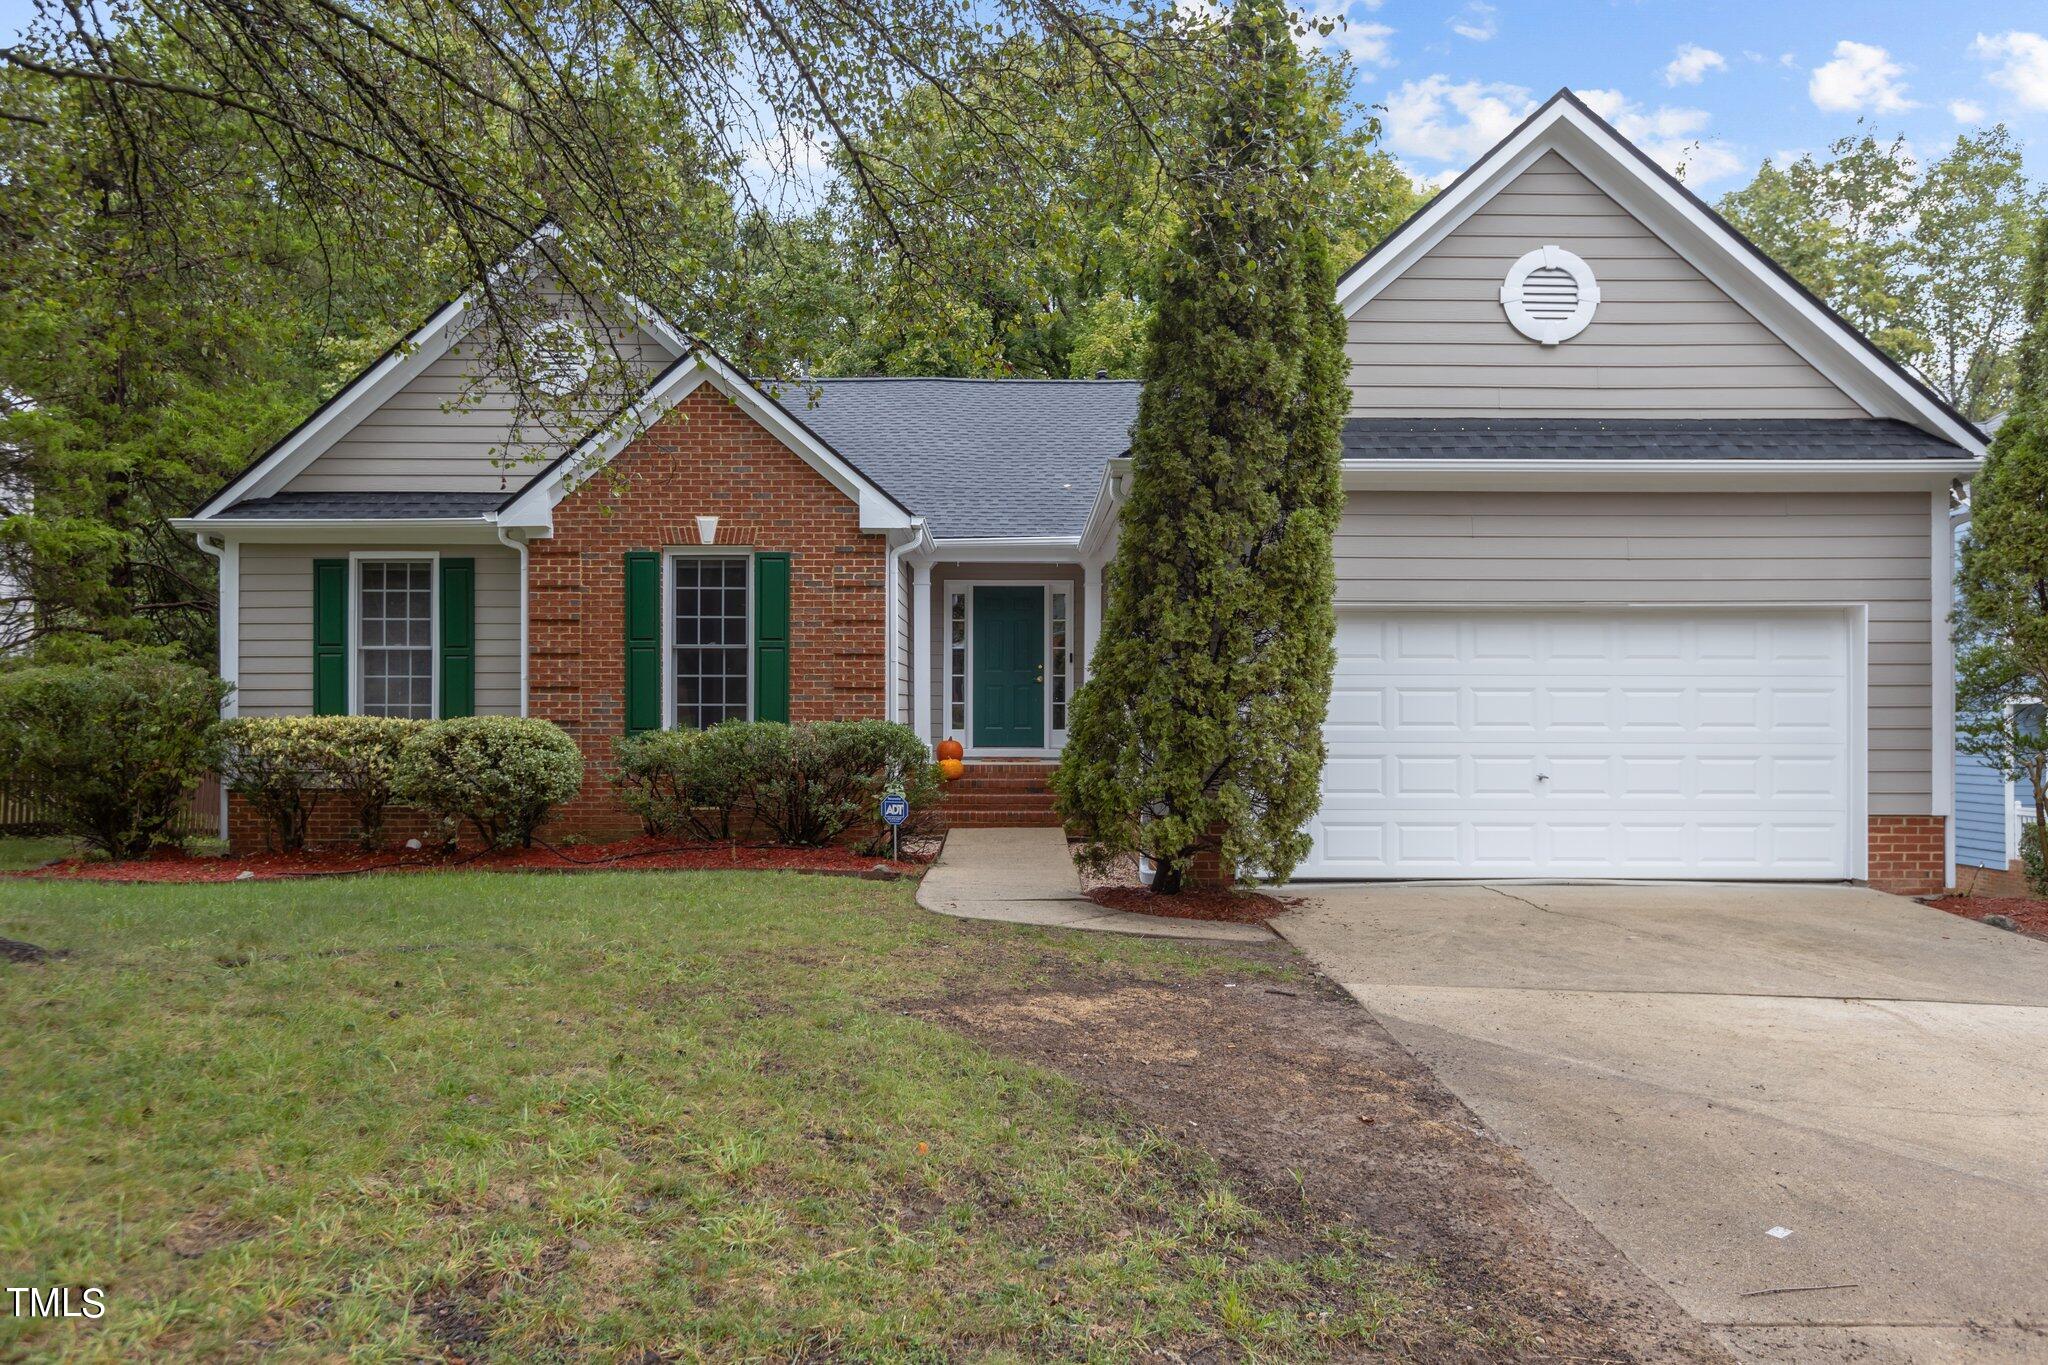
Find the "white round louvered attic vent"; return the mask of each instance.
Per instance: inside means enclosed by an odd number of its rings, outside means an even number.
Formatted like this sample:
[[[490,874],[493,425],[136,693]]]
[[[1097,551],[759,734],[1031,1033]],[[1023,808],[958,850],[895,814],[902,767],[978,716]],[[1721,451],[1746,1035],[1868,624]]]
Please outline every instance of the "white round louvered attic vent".
[[[1591,270],[1580,257],[1555,245],[1547,245],[1522,255],[1509,271],[1499,293],[1509,321],[1522,334],[1548,347],[1577,336],[1590,323],[1601,297]]]

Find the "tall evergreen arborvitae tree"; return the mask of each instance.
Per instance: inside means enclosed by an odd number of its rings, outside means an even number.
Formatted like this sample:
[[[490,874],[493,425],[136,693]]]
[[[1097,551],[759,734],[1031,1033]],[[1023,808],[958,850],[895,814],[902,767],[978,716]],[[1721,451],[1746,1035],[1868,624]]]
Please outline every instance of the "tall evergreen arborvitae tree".
[[[2048,895],[2048,869],[2043,868],[2041,839],[2048,835],[2048,737],[2029,704],[2048,700],[2048,215],[2037,222],[2027,273],[2024,309],[2026,332],[2017,354],[2013,403],[1993,442],[1985,468],[1975,481],[1970,530],[1963,549],[1959,578],[1960,602],[1955,618],[1959,645],[1957,700],[1964,746],[1982,755],[2009,776],[2032,784],[2036,818],[2027,863],[2037,891]]]
[[[1334,667],[1333,536],[1341,511],[1340,436],[1347,400],[1342,320],[1335,307],[1335,274],[1316,208],[1334,128],[1329,107],[1310,89],[1284,7],[1275,0],[1237,0],[1196,163],[1187,177],[1183,220],[1160,265],[1132,453],[1132,474],[1098,647],[1075,705],[1055,787],[1063,814],[1089,830],[1092,861],[1136,849],[1155,861],[1155,892],[1179,892],[1196,855],[1215,850],[1231,867],[1284,878],[1308,850],[1305,824],[1316,808],[1323,755],[1321,732]]]

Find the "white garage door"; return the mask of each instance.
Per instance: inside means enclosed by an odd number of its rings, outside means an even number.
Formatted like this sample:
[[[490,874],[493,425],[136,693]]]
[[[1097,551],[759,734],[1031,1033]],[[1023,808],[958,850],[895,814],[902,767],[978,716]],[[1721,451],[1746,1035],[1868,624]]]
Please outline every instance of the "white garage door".
[[[1313,851],[1295,875],[1321,878],[1531,876],[1842,878],[1849,874],[1849,627],[1840,614],[1584,614],[1539,611],[1494,614],[1340,613],[1336,680],[1325,730],[1328,756]]]

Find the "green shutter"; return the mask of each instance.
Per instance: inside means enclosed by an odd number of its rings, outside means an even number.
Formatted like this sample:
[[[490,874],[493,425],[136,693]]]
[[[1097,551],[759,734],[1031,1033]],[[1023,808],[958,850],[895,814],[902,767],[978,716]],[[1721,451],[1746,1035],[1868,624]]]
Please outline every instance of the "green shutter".
[[[650,551],[636,551],[625,554],[625,681],[624,712],[626,733],[632,734],[661,728],[661,586],[660,555]]]
[[[755,711],[755,720],[788,722],[789,716],[790,586],[791,562],[788,553],[761,553],[755,555]]]
[[[439,562],[440,581],[439,586],[440,683],[439,714],[441,718],[472,716],[475,708],[475,561],[471,558],[442,558]]]
[[[347,559],[315,559],[313,563],[313,712],[318,715],[338,715],[348,713],[347,662],[349,565]]]

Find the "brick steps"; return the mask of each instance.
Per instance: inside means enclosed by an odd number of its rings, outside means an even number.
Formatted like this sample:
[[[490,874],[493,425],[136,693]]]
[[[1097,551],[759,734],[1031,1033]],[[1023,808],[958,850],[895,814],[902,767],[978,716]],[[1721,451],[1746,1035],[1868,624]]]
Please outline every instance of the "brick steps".
[[[944,819],[950,827],[1056,827],[1060,825],[1048,781],[1055,765],[1044,762],[968,762],[962,777],[945,785]]]

